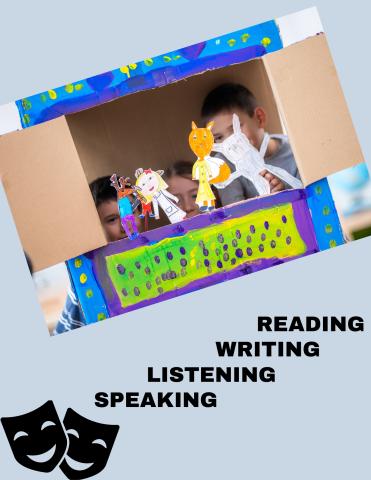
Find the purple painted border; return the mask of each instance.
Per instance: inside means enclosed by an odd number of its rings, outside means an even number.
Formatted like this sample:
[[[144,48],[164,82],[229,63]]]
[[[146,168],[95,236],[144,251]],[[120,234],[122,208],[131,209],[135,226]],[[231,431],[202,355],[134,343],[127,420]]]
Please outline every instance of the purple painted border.
[[[192,218],[185,220],[178,224],[168,225],[143,233],[137,239],[133,240],[124,239],[107,245],[91,252],[93,260],[97,252],[101,252],[106,256],[116,254],[152,243],[157,242],[165,238],[183,235],[189,231],[206,227],[216,223],[221,223],[227,219],[236,218],[246,215],[257,210],[264,209],[287,203],[294,203],[302,199],[307,199],[305,189],[299,189],[297,190],[287,190],[276,194],[244,201],[227,207],[220,208],[209,214],[202,214]],[[304,222],[304,216],[297,214],[297,218],[295,217],[301,228],[300,233],[303,233],[304,240],[309,231]]]
[[[216,210],[210,214],[202,214],[174,225],[168,225],[142,234],[135,240],[131,241],[127,239],[112,243],[89,253],[89,257],[92,259],[94,273],[100,284],[106,283],[106,289],[102,289],[104,296],[107,289],[112,292],[113,298],[106,300],[111,317],[182,295],[228,280],[245,275],[312,254],[319,251],[314,232],[310,213],[307,203],[305,190],[289,190],[280,193],[243,202]],[[167,292],[158,297],[140,302],[134,305],[123,308],[112,283],[104,268],[99,268],[98,264],[104,265],[104,258],[108,256],[160,241],[165,238],[181,236],[190,231],[206,227],[217,223],[221,223],[227,219],[238,218],[255,211],[281,205],[287,203],[292,203],[295,221],[301,237],[305,243],[307,250],[305,254],[284,259],[275,258],[271,259],[263,259],[241,265],[228,272],[220,272],[192,282],[186,286],[175,290],[171,292]]]

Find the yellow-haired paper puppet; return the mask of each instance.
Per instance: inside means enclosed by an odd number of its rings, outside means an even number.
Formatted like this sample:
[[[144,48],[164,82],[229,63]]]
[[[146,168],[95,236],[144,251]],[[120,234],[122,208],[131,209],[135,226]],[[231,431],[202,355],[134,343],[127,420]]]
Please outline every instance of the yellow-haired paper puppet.
[[[168,186],[162,178],[164,171],[162,170],[154,171],[151,169],[145,169],[141,168],[136,170],[135,175],[137,179],[136,181],[136,185],[139,190],[141,195],[146,203],[150,204],[152,202],[156,219],[159,219],[159,206],[164,211],[171,223],[176,223],[181,221],[186,217],[186,213],[177,206],[174,202],[178,203],[179,199],[167,191]]]
[[[211,129],[214,122],[209,122],[205,128],[198,128],[196,124],[192,121],[192,130],[189,136],[189,143],[190,147],[197,157],[197,159],[193,166],[192,173],[192,178],[199,181],[199,186],[196,201],[200,211],[212,211],[215,207],[215,197],[210,185],[211,184],[223,182],[228,179],[231,173],[227,164],[221,160],[209,156],[213,148],[214,138]]]

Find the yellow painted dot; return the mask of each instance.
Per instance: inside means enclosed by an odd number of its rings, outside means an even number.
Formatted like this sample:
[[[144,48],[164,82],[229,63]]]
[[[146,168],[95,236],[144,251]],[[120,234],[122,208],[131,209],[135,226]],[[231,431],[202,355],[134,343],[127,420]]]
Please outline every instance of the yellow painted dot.
[[[87,280],[87,275],[84,273],[83,272],[80,276],[80,282],[81,284],[85,284]]]
[[[56,94],[55,90],[48,90],[48,92],[50,99],[55,100],[57,97],[57,92]]]
[[[166,55],[164,57],[163,55],[163,60],[166,62],[170,62],[171,61],[171,57]]]
[[[100,312],[99,314],[98,312],[97,319],[98,321],[102,321],[102,320],[106,319],[106,315],[102,312]]]
[[[129,67],[127,66],[122,66],[120,69],[120,71],[124,74],[126,74],[128,78],[130,78],[130,74]]]
[[[25,110],[30,110],[32,106],[31,102],[27,99],[23,99],[22,101],[22,105]]]
[[[180,59],[181,57],[181,55],[175,55],[173,58],[175,61]]]
[[[322,187],[318,185],[318,186],[315,187],[315,193],[318,195],[322,194]]]
[[[332,248],[333,248],[337,246],[337,244],[336,240],[330,240],[329,244],[331,249]]]
[[[71,84],[69,84],[64,87],[66,92],[70,94],[71,92],[72,94],[74,90],[74,86]]]
[[[147,66],[152,66],[154,62],[152,58],[147,58],[144,60],[144,64]]]
[[[327,224],[325,227],[325,232],[328,234],[332,233],[333,229],[332,225],[331,224]]]
[[[323,215],[328,216],[330,214],[330,210],[329,206],[324,206],[323,209]]]
[[[44,93],[40,95],[41,100],[44,102],[47,100],[47,97]]]
[[[74,260],[74,264],[75,268],[80,268],[82,266],[82,262],[81,258],[77,258]]]
[[[133,64],[129,64],[129,69],[131,70],[135,70],[137,68],[137,64],[135,63],[131,63]]]
[[[93,290],[89,289],[86,291],[86,297],[88,298],[92,298],[93,296]]]
[[[227,42],[230,47],[232,47],[236,44],[236,40],[232,38],[227,41]]]
[[[25,114],[24,113],[23,118],[24,123],[28,125],[30,122],[30,118],[29,114]]]
[[[79,83],[74,86],[75,90],[79,91],[83,88],[83,84]]]
[[[269,37],[265,37],[261,40],[261,44],[265,47],[266,47],[271,44],[271,39]]]
[[[190,265],[191,266],[193,267],[196,263],[195,259],[193,258],[192,260],[191,258]]]
[[[246,43],[250,36],[250,34],[246,33],[244,34],[242,34],[241,37],[242,42]]]

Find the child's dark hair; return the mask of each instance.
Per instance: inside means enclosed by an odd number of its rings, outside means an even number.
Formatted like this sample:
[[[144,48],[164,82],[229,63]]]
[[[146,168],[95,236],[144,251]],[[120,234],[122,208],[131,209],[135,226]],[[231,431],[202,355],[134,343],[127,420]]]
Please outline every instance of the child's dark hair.
[[[181,160],[176,162],[171,166],[166,169],[164,175],[165,178],[170,178],[174,176],[178,176],[187,178],[192,177],[192,172],[193,164],[190,162],[183,160]]]
[[[217,87],[211,91],[209,93],[204,100],[201,111],[201,114],[204,120],[208,120],[223,111],[231,111],[235,108],[239,108],[245,112],[251,117],[253,117],[255,110],[258,105],[258,103],[252,92],[242,85],[234,83],[226,83]]]
[[[113,200],[117,200],[117,193],[114,187],[111,185],[110,176],[105,176],[97,179],[90,183],[89,185],[96,207],[100,206],[104,202]]]

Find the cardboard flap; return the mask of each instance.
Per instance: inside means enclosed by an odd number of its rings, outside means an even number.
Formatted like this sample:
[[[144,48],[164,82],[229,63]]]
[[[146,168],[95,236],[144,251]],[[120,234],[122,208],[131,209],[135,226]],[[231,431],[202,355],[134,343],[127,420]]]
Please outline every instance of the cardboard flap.
[[[86,178],[84,173],[65,118],[61,117],[57,119],[26,130],[16,132],[0,137],[0,177],[5,189],[23,247],[30,257],[35,270],[40,270],[106,244],[105,238]]]
[[[363,157],[329,49],[325,35],[320,34],[263,57],[264,62],[269,76],[279,109],[286,127],[295,158],[304,184],[307,185],[336,172],[364,161]]]

